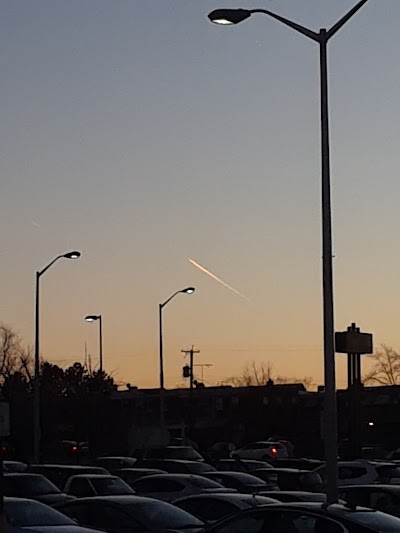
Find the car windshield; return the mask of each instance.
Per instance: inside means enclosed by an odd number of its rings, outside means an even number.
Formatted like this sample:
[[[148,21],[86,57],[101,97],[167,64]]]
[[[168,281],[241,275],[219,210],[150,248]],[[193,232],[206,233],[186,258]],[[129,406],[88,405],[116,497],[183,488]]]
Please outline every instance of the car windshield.
[[[96,479],[91,477],[91,482],[95,489],[98,495],[112,495],[133,494],[134,492],[132,488],[128,485],[121,479],[117,477],[113,478],[112,477],[108,478],[100,478]]]
[[[142,503],[135,503],[134,508],[134,512],[136,516],[140,515],[145,516],[149,524],[155,529],[168,527],[169,530],[174,529],[183,529],[191,527],[196,527],[201,528],[205,525],[199,520],[180,508],[175,507],[163,501],[155,501],[147,500]]]
[[[5,477],[6,494],[8,490],[13,492],[16,491],[26,496],[31,495],[31,496],[40,495],[59,493],[61,492],[54,484],[45,477],[40,475],[17,475],[10,477]]]
[[[77,524],[75,522],[58,511],[38,502],[22,500],[20,501],[6,501],[5,506],[5,512],[7,523],[11,526],[17,527],[48,526],[75,525]]]

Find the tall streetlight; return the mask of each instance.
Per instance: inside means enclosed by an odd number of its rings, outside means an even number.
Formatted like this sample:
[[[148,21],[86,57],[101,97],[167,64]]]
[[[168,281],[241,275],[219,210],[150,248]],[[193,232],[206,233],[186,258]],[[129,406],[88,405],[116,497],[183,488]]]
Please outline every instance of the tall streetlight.
[[[162,312],[164,307],[176,296],[181,293],[186,294],[192,294],[196,291],[194,287],[189,287],[179,290],[174,293],[166,300],[162,303],[159,304],[159,369],[160,377],[159,375],[160,383],[160,419],[161,427],[164,427],[164,372],[163,349],[163,335]]]
[[[39,329],[40,309],[39,305],[40,287],[40,278],[54,263],[60,259],[78,259],[82,254],[78,251],[72,251],[55,257],[45,268],[36,272],[35,305],[35,339],[34,382],[34,460],[37,464],[40,460],[40,440],[41,436],[40,431],[40,346]]]
[[[213,23],[225,25],[238,24],[251,16],[258,13],[270,16],[316,42],[319,44],[320,56],[321,129],[322,195],[322,237],[323,259],[323,300],[324,342],[324,372],[325,388],[324,411],[325,454],[327,466],[327,503],[337,502],[338,494],[337,463],[337,417],[336,394],[335,365],[333,290],[332,256],[332,226],[330,188],[329,116],[328,109],[327,43],[348,20],[368,1],[360,0],[351,10],[327,31],[324,27],[317,33],[266,9],[219,9],[212,12],[207,16]]]
[[[99,368],[101,374],[103,371],[103,349],[102,328],[102,316],[100,315],[89,315],[85,317],[85,321],[88,322],[93,322],[98,320],[99,322]]]

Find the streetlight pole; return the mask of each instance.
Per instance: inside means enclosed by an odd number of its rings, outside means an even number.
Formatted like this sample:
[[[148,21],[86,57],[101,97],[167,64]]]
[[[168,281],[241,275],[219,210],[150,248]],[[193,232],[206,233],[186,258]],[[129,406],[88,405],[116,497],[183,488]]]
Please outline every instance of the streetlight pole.
[[[40,441],[41,437],[40,418],[41,407],[40,402],[40,320],[40,278],[55,262],[62,258],[71,259],[78,259],[81,255],[81,253],[77,251],[73,251],[57,256],[44,268],[40,271],[37,271],[35,277],[35,346],[34,369],[34,385],[33,389],[34,399],[34,447],[33,454],[35,463],[39,463],[40,459]]]
[[[163,308],[176,296],[181,293],[186,294],[192,294],[196,291],[194,287],[187,287],[187,288],[179,290],[174,293],[166,300],[162,303],[159,304],[159,375],[160,397],[160,424],[163,429],[165,424],[164,413],[164,368],[163,345],[163,324],[162,320],[163,316]]]
[[[327,503],[337,502],[338,496],[337,457],[338,453],[337,440],[337,416],[335,364],[334,325],[333,274],[332,247],[332,226],[330,180],[329,112],[328,93],[327,46],[329,40],[368,0],[361,0],[329,30],[322,29],[317,33],[266,9],[218,9],[209,14],[210,19],[213,23],[230,25],[239,23],[257,13],[268,15],[318,43],[320,52],[321,127],[321,174],[322,196],[322,239],[323,259],[322,263],[323,285],[324,379],[325,383],[324,402],[324,419],[325,453],[327,477]]]
[[[99,372],[102,373],[103,371],[103,346],[102,325],[102,315],[89,315],[85,317],[85,321],[90,322],[99,321]]]

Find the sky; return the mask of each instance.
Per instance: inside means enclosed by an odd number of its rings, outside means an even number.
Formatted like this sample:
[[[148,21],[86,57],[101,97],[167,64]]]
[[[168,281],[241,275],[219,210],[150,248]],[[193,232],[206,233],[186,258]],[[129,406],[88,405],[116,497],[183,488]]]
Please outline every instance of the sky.
[[[158,305],[176,291],[193,284],[197,291],[192,295],[180,294],[163,309],[166,387],[182,383],[183,350],[196,345],[196,362],[214,365],[204,369],[205,384],[216,384],[239,374],[246,362],[271,362],[277,375],[312,376],[315,383],[323,383],[322,326],[319,88],[318,45],[267,16],[257,15],[234,27],[218,27],[208,22],[207,13],[219,7],[265,7],[312,29],[331,26],[356,3],[348,0],[265,0],[257,5],[247,0],[4,0],[0,19],[1,115],[0,273],[1,277],[0,320],[18,331],[27,345],[34,341],[34,274],[58,255],[76,249],[82,252],[80,260],[59,260],[41,279],[41,356],[62,366],[84,358],[85,342],[96,366],[98,354],[98,324],[83,321],[86,314],[103,315],[104,366],[119,381],[149,388],[158,385]],[[370,0],[329,44],[329,73],[336,330],[344,330],[352,321],[374,336],[374,342],[400,347],[399,263],[399,213],[400,63],[399,0]],[[194,267],[188,257],[206,267],[250,300],[241,297]],[[337,355],[337,386],[345,386],[345,357]]]

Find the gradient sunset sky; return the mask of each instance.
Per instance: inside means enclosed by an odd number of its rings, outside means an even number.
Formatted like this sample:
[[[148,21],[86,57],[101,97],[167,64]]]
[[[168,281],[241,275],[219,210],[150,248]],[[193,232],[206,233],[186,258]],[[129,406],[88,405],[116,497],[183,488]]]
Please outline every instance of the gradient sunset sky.
[[[158,305],[177,290],[194,284],[195,295],[180,295],[164,309],[166,386],[172,387],[181,382],[182,350],[194,344],[201,352],[196,361],[215,365],[204,372],[207,385],[235,376],[248,361],[271,361],[277,373],[292,376],[312,375],[316,384],[323,381],[322,338],[319,104],[318,45],[265,16],[255,16],[235,27],[217,27],[208,22],[207,13],[219,7],[265,7],[316,30],[330,26],[357,2],[353,0],[265,0],[257,4],[246,0],[4,0],[0,19],[1,95],[1,130],[0,263],[1,279],[0,320],[18,330],[26,343],[33,343],[34,273],[57,255],[77,248],[83,253],[80,261],[60,261],[42,277],[41,352],[44,358],[63,365],[83,358],[85,340],[94,360],[98,353],[98,326],[83,321],[86,314],[103,315],[105,368],[119,380],[143,387],[158,384]],[[371,0],[332,40],[329,51],[336,330],[343,330],[354,320],[366,331],[374,333],[375,345],[384,342],[400,349],[400,254],[399,237],[400,149],[400,30],[400,2],[396,0]],[[250,303],[200,272],[188,261],[190,256],[248,297]],[[345,385],[345,358],[338,356],[338,386]]]

